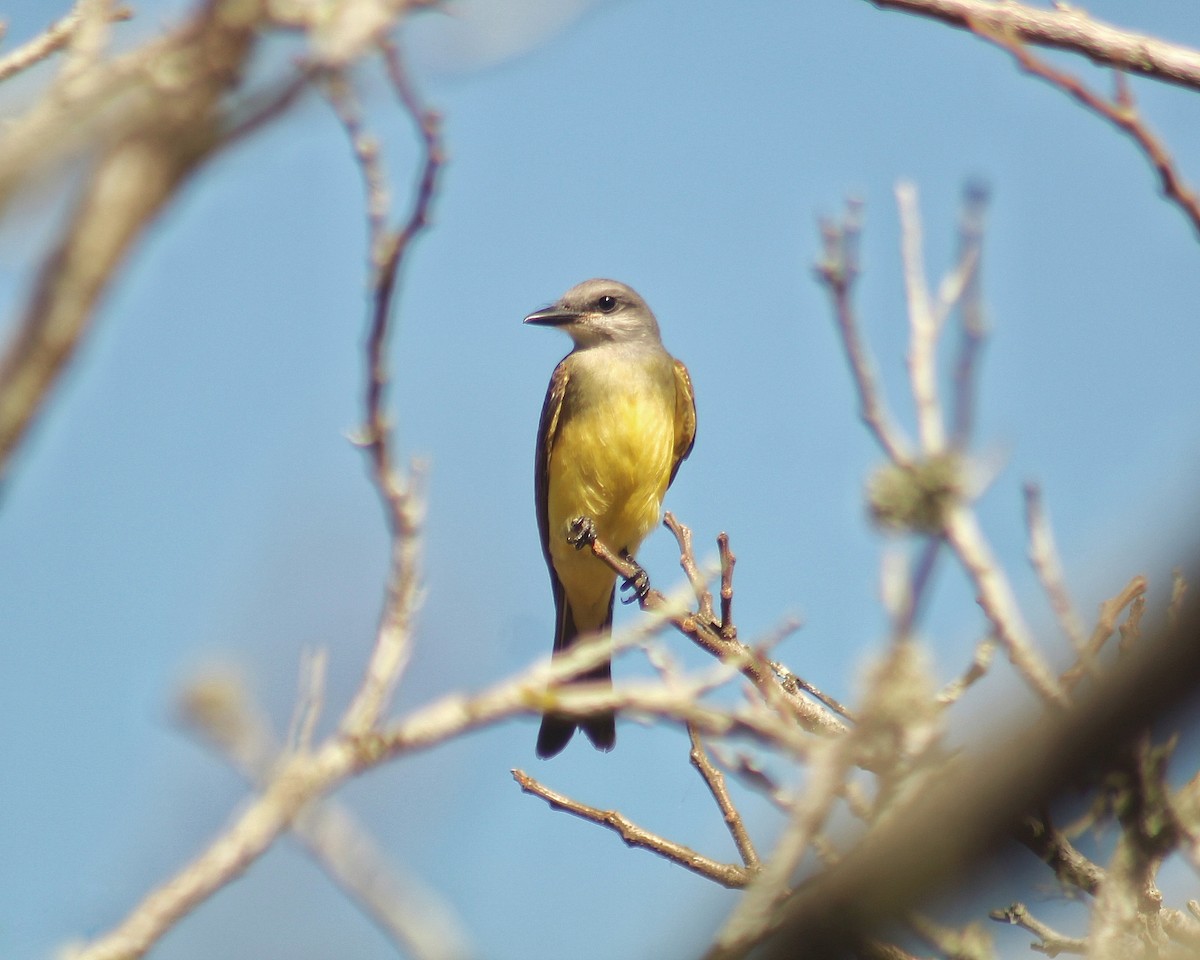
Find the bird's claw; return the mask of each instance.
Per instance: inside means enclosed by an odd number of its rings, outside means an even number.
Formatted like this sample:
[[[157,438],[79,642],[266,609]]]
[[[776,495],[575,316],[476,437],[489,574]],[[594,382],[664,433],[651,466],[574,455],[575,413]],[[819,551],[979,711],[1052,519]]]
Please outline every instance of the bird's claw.
[[[643,568],[626,555],[625,559],[634,566],[634,572],[629,576],[624,578],[621,587],[622,591],[632,591],[630,596],[621,598],[623,604],[639,603],[645,600],[650,590],[650,583],[648,575]]]
[[[585,516],[580,516],[571,521],[568,528],[567,542],[580,550],[593,544],[597,538],[596,525],[592,518]]]

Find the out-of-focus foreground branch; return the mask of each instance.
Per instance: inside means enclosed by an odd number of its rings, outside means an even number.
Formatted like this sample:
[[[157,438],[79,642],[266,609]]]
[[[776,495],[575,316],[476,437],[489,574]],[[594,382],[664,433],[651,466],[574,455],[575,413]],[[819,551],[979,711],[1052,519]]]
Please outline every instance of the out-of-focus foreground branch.
[[[34,39],[0,59],[0,79],[8,78],[53,56],[61,57],[58,72],[37,101],[7,122],[0,144],[0,215],[24,184],[59,172],[69,160],[84,158],[87,171],[62,231],[41,261],[33,290],[0,357],[0,485],[9,474],[13,457],[84,338],[99,304],[144,229],[173,200],[188,177],[240,136],[254,131],[289,105],[310,79],[343,69],[376,51],[379,42],[414,8],[430,5],[428,0],[347,0],[330,16],[321,5],[285,0],[197,0],[195,11],[163,35],[119,56],[108,54],[109,25],[130,15],[112,0],[78,0],[75,8]],[[264,93],[245,90],[246,68],[260,40],[273,32],[300,30],[310,48],[306,60]]]

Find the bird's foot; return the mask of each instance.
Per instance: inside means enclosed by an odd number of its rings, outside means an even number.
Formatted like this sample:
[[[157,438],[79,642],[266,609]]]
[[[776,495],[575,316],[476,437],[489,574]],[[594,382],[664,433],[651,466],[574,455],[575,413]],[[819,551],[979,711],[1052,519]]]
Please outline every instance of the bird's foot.
[[[578,550],[588,547],[595,543],[597,539],[596,525],[592,518],[585,516],[580,516],[571,521],[568,528],[567,542],[572,545]]]
[[[629,596],[621,598],[623,604],[639,603],[645,600],[650,590],[650,581],[647,573],[633,558],[627,551],[622,551],[622,558],[633,568],[633,572],[628,576],[623,578],[622,591],[632,591]]]

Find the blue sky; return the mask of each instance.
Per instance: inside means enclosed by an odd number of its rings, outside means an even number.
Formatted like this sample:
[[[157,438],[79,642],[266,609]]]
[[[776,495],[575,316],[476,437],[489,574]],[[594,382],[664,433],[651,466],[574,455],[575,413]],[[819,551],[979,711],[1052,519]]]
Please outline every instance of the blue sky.
[[[504,40],[481,48],[473,21],[428,16],[405,35],[426,98],[444,114],[449,157],[433,225],[407,263],[393,358],[395,408],[403,451],[430,460],[425,607],[401,706],[493,681],[549,650],[552,608],[532,510],[532,444],[545,383],[568,343],[556,332],[522,328],[521,317],[590,275],[631,283],[657,312],[667,346],[691,368],[699,406],[699,438],[667,501],[706,546],[727,529],[738,557],[736,610],[743,637],[757,637],[791,614],[806,624],[780,651],[801,675],[845,698],[884,635],[877,599],[879,540],[863,516],[862,484],[879,457],[862,428],[823,293],[812,279],[817,215],[838,213],[847,194],[866,200],[860,308],[895,410],[904,418],[904,319],[893,183],[907,177],[920,187],[931,273],[948,265],[963,183],[982,178],[993,190],[983,276],[991,325],[981,387],[978,450],[1004,465],[979,512],[1037,627],[1050,622],[1024,558],[1021,482],[1042,482],[1071,583],[1085,613],[1139,571],[1152,575],[1151,605],[1163,603],[1170,566],[1183,560],[1199,451],[1200,245],[1133,147],[992,48],[933,23],[878,11],[861,0],[753,1],[703,10],[681,0],[527,4],[481,31]],[[379,508],[348,434],[356,426],[365,302],[364,232],[358,175],[330,111],[314,99],[204,171],[148,235],[104,306],[91,339],[21,456],[0,510],[0,727],[8,761],[0,792],[0,954],[43,957],[68,938],[103,932],[214,835],[245,795],[234,776],[171,726],[172,695],[196,672],[234,664],[279,726],[287,724],[302,650],[329,649],[331,708],[344,703],[360,674],[378,610],[387,554]],[[392,856],[455,904],[481,957],[692,956],[733,901],[711,885],[520,794],[507,771],[521,766],[561,790],[722,858],[735,853],[676,732],[622,724],[618,749],[605,757],[577,743],[550,764],[533,758],[534,721],[509,724],[372,774],[341,792]],[[287,841],[163,941],[159,957],[391,957],[388,945]],[[942,677],[961,670],[983,625],[960,578],[944,567],[927,632]],[[1200,180],[1200,96],[1136,81],[1137,100],[1185,170]],[[0,233],[0,286],[11,317],[24,296],[37,241],[50,233],[59,209],[43,195]],[[1092,1],[1091,14],[1200,47],[1200,23],[1184,3]],[[413,180],[411,131],[370,73],[371,118],[399,184]],[[641,553],[656,584],[677,582],[673,542],[663,531]],[[15,3],[7,47],[46,22],[43,3]],[[145,0],[128,32],[151,32],[182,7]],[[979,696],[1013,699],[1002,667]],[[1005,951],[1026,955],[1026,937],[994,930]],[[1108,77],[1082,63],[1059,59],[1106,90]]]

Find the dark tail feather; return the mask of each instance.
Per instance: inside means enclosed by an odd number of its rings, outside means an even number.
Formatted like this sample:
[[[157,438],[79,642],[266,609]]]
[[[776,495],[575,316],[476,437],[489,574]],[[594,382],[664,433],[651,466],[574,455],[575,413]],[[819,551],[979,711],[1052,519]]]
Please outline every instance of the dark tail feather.
[[[616,736],[614,711],[609,712],[584,719],[579,723],[585,734],[595,748],[606,752],[612,750],[615,745]],[[602,682],[611,687],[611,661],[605,661],[601,666],[580,676],[580,681]]]
[[[616,736],[614,712],[608,712],[578,721],[560,714],[548,713],[543,715],[536,746],[536,753],[539,758],[546,759],[554,756],[563,750],[572,737],[577,727],[581,727],[589,740],[597,750],[608,751],[614,747]],[[555,641],[555,653],[567,649],[579,634],[564,596],[560,603],[560,615]],[[578,676],[577,682],[595,682],[611,684],[611,661],[607,661]],[[614,598],[610,596],[608,616],[601,629],[611,631]]]

